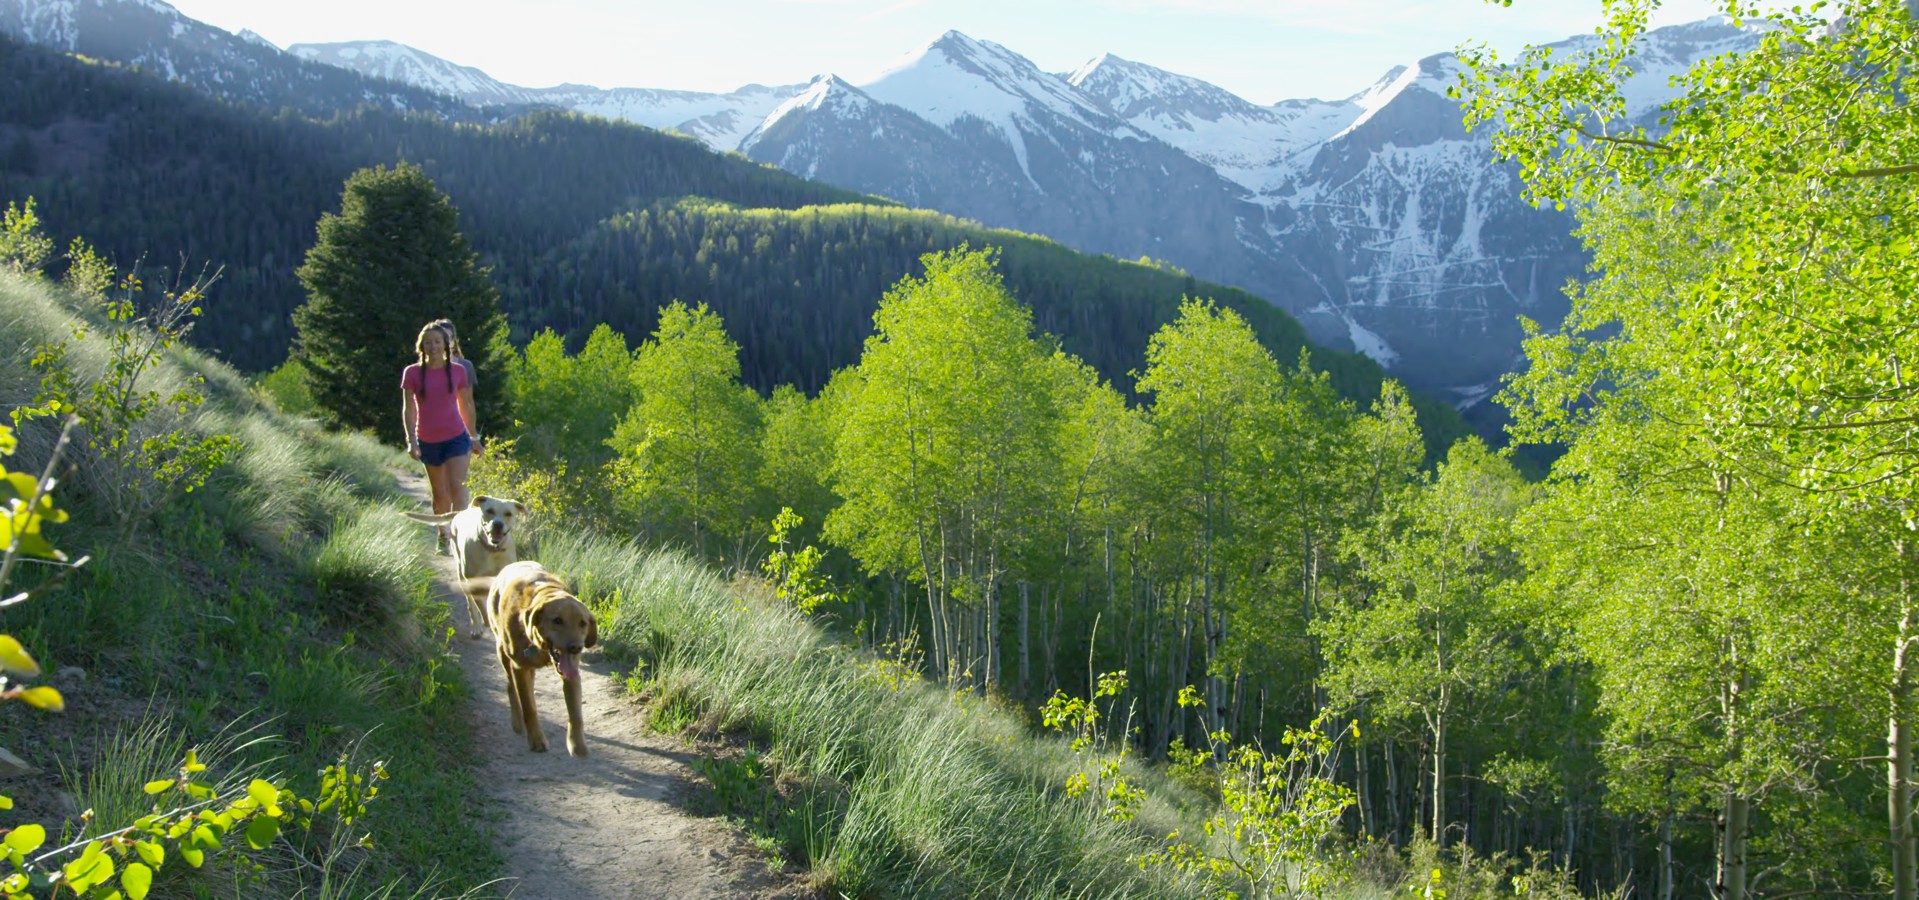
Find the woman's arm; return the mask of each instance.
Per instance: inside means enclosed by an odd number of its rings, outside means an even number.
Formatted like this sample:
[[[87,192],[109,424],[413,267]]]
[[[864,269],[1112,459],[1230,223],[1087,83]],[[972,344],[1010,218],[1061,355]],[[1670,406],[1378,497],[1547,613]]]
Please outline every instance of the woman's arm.
[[[472,452],[475,456],[481,453],[481,438],[477,426],[477,417],[470,387],[462,387],[457,394],[457,405],[468,435],[472,443]]]
[[[419,459],[420,451],[417,439],[417,400],[414,393],[403,388],[403,408],[402,419],[405,442],[410,456],[415,459]]]

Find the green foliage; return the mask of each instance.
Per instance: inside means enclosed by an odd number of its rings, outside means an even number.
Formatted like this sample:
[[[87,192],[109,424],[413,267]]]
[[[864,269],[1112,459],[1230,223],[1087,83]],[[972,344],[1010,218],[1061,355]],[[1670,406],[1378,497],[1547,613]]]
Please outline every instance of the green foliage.
[[[1314,624],[1327,654],[1323,682],[1335,703],[1350,710],[1366,706],[1381,721],[1422,724],[1431,734],[1436,777],[1445,779],[1448,730],[1458,708],[1478,708],[1482,696],[1503,690],[1525,672],[1517,647],[1542,642],[1502,594],[1522,573],[1511,528],[1515,518],[1535,500],[1536,491],[1505,461],[1472,437],[1455,446],[1431,483],[1393,497],[1371,528],[1350,532],[1342,551],[1355,562],[1360,589]],[[1428,838],[1444,845],[1447,824],[1442,801]]]
[[[400,439],[398,373],[415,360],[414,340],[421,327],[439,316],[452,320],[480,375],[473,394],[483,431],[509,421],[500,401],[508,352],[501,340],[505,327],[496,290],[457,225],[457,215],[449,199],[417,165],[362,169],[346,180],[338,212],[321,215],[315,241],[297,272],[308,301],[294,312],[296,335],[294,357],[307,372],[310,390],[332,420],[348,428],[370,430],[395,443]]]
[[[774,583],[775,595],[805,614],[817,613],[824,605],[842,600],[832,589],[826,575],[820,571],[823,554],[816,546],[807,545],[794,550],[789,548],[790,535],[805,521],[786,506],[774,519],[768,541],[779,548],[762,561],[761,569]]]
[[[153,798],[152,813],[121,829],[45,850],[46,830],[32,823],[0,832],[6,851],[5,867],[0,869],[0,891],[10,900],[28,900],[36,890],[66,891],[78,898],[145,900],[156,873],[173,860],[198,869],[227,852],[268,849],[286,831],[308,831],[322,821],[339,828],[351,828],[381,791],[377,784],[388,777],[383,763],[352,769],[344,758],[322,772],[318,793],[306,799],[280,784],[258,778],[223,791],[201,779],[207,768],[190,749],[174,778],[158,779],[145,785],[145,793]]]
[[[1282,740],[1286,752],[1270,754],[1253,744],[1233,744],[1230,734],[1221,730],[1208,735],[1220,798],[1220,810],[1201,825],[1205,835],[1230,837],[1218,850],[1194,843],[1177,832],[1168,836],[1168,845],[1141,857],[1141,867],[1165,867],[1203,875],[1210,896],[1239,898],[1238,887],[1243,884],[1255,900],[1273,897],[1322,897],[1349,874],[1355,855],[1341,846],[1340,820],[1356,800],[1353,790],[1336,780],[1340,738],[1357,735],[1356,723],[1334,737],[1324,734],[1325,715],[1306,729],[1288,729]],[[1190,686],[1182,691],[1179,702],[1185,706],[1202,706],[1206,701]]]
[[[1574,53],[1531,47],[1506,66],[1484,48],[1468,54],[1468,120],[1501,126],[1493,146],[1521,166],[1533,199],[1577,208],[1594,275],[1572,291],[1573,311],[1556,331],[1529,326],[1529,367],[1507,389],[1518,439],[1568,444],[1545,502],[1521,526],[1543,616],[1558,616],[1599,692],[1611,803],[1659,826],[1663,842],[1686,841],[1694,817],[1712,816],[1711,845],[1721,897],[1743,897],[1767,871],[1767,890],[1833,894],[1872,885],[1905,900],[1919,895],[1910,804],[1911,676],[1905,659],[1912,616],[1913,434],[1906,369],[1919,347],[1904,321],[1919,280],[1912,253],[1919,230],[1911,180],[1919,171],[1919,128],[1909,113],[1919,38],[1908,2],[1861,0],[1763,13],[1723,3],[1734,16],[1760,20],[1755,50],[1705,59],[1678,78],[1656,128],[1626,119],[1625,87],[1655,4],[1608,1],[1598,38]],[[1884,739],[1883,830],[1867,827],[1859,748]],[[1891,848],[1890,877],[1827,843],[1805,821],[1846,822],[1851,845]],[[1889,703],[1836,708],[1815,697],[1889,696]]]
[[[1127,674],[1123,672],[1102,673],[1090,698],[1070,697],[1059,691],[1039,709],[1042,726],[1070,738],[1070,747],[1085,763],[1067,779],[1064,790],[1068,797],[1089,802],[1105,817],[1117,823],[1134,819],[1145,799],[1145,793],[1122,772],[1131,744],[1125,738],[1131,731],[1130,720],[1119,729],[1118,752],[1111,751],[1108,728],[1100,723],[1127,687]],[[1100,701],[1106,701],[1107,710],[1102,714]]]
[[[116,279],[115,267],[81,238],[76,237],[71,240],[67,254],[68,266],[62,280],[63,286],[81,303],[105,307],[109,302]]]
[[[591,471],[611,458],[608,443],[622,415],[631,408],[637,391],[632,375],[634,360],[622,335],[603,323],[594,329],[577,355],[567,356],[563,339],[549,328],[536,334],[510,362],[507,377],[507,397],[525,450],[578,471]]]
[[[729,556],[742,557],[755,510],[751,503],[758,470],[759,397],[739,383],[738,346],[727,336],[722,321],[703,304],[691,309],[677,302],[663,309],[654,337],[635,351],[629,374],[635,402],[619,421],[608,444],[619,453],[617,474],[644,524],[656,539],[685,540],[702,553],[709,535],[734,543]]]
[[[93,333],[106,345],[105,371],[86,384],[69,355],[71,341],[58,341],[38,347],[30,364],[41,373],[39,390],[31,404],[10,411],[14,424],[55,416],[74,416],[82,424],[88,449],[115,472],[96,481],[106,507],[117,518],[122,539],[178,493],[192,493],[235,454],[238,443],[228,435],[197,433],[184,425],[189,416],[205,402],[202,376],[192,375],[166,389],[156,376],[156,368],[169,350],[182,340],[202,311],[203,296],[218,274],[168,289],[144,312],[139,308],[144,286],[135,270],[124,277],[115,296],[106,301],[102,310],[108,323],[95,332],[77,322],[72,328],[72,341],[81,341]]]
[[[54,242],[41,231],[39,219],[35,212],[35,200],[30,196],[22,206],[9,203],[4,213],[0,213],[0,269],[23,275],[38,276],[53,251]]]
[[[64,562],[67,555],[53,546],[41,528],[45,525],[67,522],[68,512],[55,506],[51,494],[55,482],[50,478],[12,471],[0,463],[0,500],[4,500],[6,516],[0,523],[0,542],[4,542],[4,560],[0,565],[0,608],[16,605],[29,599],[37,590],[9,596],[4,592],[16,561],[21,557]],[[65,700],[57,689],[50,686],[28,686],[23,682],[41,675],[40,665],[15,637],[0,633],[0,702],[18,700],[41,710],[61,711]],[[0,457],[11,456],[18,446],[13,429],[0,425]]]
[[[925,256],[926,277],[904,279],[884,297],[860,364],[836,377],[834,489],[844,501],[826,520],[827,533],[872,572],[906,573],[934,594],[934,665],[950,677],[969,670],[982,684],[994,681],[995,634],[968,628],[964,609],[995,609],[1007,564],[1031,536],[1026,529],[1043,500],[1042,479],[1055,463],[1049,436],[1061,412],[1047,383],[1049,353],[1031,336],[1031,313],[1016,302],[995,270],[994,252],[961,250]]]
[[[306,371],[295,361],[290,359],[280,365],[258,377],[255,382],[260,391],[268,397],[278,411],[287,415],[302,416],[316,416],[322,413],[307,381]]]

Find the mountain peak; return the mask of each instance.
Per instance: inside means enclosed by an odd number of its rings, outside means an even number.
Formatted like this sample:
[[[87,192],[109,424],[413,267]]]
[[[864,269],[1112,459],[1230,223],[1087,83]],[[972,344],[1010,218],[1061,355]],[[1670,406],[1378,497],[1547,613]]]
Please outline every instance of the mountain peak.
[[[276,50],[281,49],[266,38],[250,29],[244,28],[235,35],[243,41],[260,46]]]
[[[386,40],[360,40],[328,43],[301,43],[288,45],[287,52],[303,59],[350,69],[366,74],[427,88],[478,105],[523,103],[528,101],[525,90],[501,83],[476,68],[459,65],[408,45]]]

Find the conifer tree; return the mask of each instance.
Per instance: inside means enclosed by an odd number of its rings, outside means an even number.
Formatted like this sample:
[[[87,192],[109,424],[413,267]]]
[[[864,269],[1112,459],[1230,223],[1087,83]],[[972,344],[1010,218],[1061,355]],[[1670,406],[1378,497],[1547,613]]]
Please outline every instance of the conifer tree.
[[[454,321],[464,352],[477,366],[475,402],[483,430],[507,419],[500,403],[509,355],[497,293],[457,225],[457,214],[451,203],[418,166],[403,165],[359,170],[345,182],[339,214],[325,213],[317,225],[317,239],[297,273],[309,299],[294,312],[295,357],[307,371],[316,402],[342,426],[372,430],[389,441],[400,439],[399,377],[404,366],[414,361],[414,339],[423,324],[443,316]]]

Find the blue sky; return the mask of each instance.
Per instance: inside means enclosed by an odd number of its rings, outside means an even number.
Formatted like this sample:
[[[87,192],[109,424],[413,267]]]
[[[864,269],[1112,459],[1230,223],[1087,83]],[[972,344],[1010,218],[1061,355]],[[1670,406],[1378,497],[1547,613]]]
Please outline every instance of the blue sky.
[[[378,38],[398,41],[515,84],[538,87],[562,82],[725,92],[747,83],[792,84],[829,70],[856,82],[951,28],[1004,45],[1050,71],[1068,71],[1104,52],[1204,79],[1260,104],[1301,97],[1338,98],[1360,91],[1391,67],[1477,39],[1504,52],[1590,30],[1599,23],[1599,0],[1515,0],[1509,9],[1481,0],[903,0],[423,0],[329,0],[325,3],[264,0],[171,0],[183,14],[229,30],[252,29],[279,45]],[[1712,0],[1667,0],[1656,22],[1690,21],[1713,13]]]

